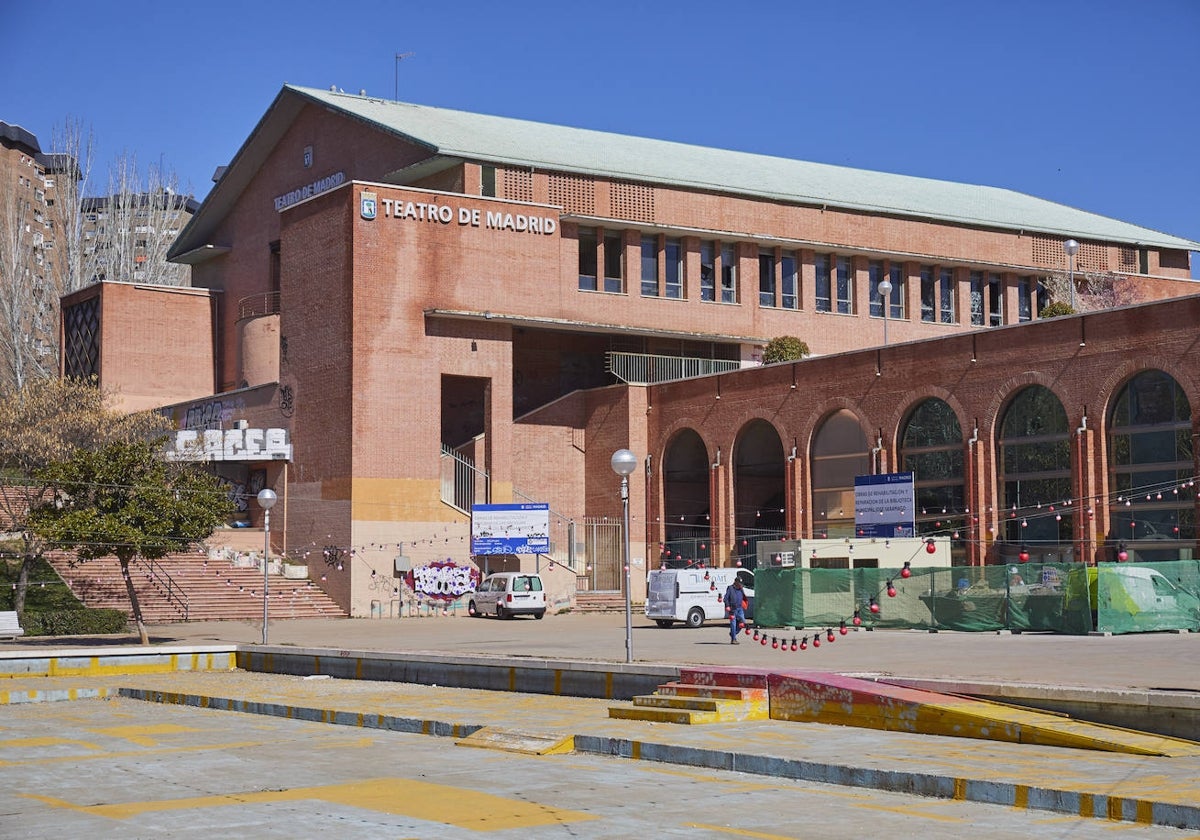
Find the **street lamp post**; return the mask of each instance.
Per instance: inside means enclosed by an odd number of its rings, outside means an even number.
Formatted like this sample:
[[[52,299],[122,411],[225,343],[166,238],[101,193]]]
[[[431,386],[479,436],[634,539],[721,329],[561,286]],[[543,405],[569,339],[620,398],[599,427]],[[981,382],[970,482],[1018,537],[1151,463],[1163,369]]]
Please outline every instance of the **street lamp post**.
[[[635,470],[639,461],[631,450],[621,449],[614,453],[611,459],[611,466],[614,472],[621,476],[621,496],[623,511],[623,547],[622,556],[624,568],[625,608],[626,618],[626,662],[633,662],[632,638],[631,574],[630,569],[630,543],[629,486],[628,476]]]
[[[257,500],[264,513],[264,544],[263,567],[263,615],[262,642],[265,646],[268,642],[268,571],[270,547],[270,527],[269,522],[270,510],[276,502],[277,496],[273,490],[266,488],[257,493]]]
[[[1075,257],[1079,250],[1080,246],[1076,240],[1072,239],[1068,239],[1063,244],[1064,251],[1068,258],[1069,264],[1068,278],[1070,294],[1070,305],[1074,312],[1076,305],[1076,291],[1073,278],[1075,263]]]
[[[883,318],[884,330],[884,341],[885,347],[888,343],[888,310],[890,306],[890,294],[892,290],[892,285],[888,279],[884,278],[878,285],[878,291],[882,299]]]

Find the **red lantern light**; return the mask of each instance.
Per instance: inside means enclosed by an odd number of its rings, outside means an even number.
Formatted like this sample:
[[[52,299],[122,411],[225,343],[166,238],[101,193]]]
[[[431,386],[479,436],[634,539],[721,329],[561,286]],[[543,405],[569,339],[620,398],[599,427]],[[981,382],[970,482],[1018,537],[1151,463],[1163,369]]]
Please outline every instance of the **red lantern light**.
[[[848,629],[844,620],[840,624],[839,629],[839,633],[844,636],[848,634]]]
[[[859,626],[862,624],[862,620],[859,611],[856,609],[853,616],[852,622],[855,626]]]
[[[871,597],[869,603],[869,609],[872,613],[877,614],[880,612],[880,606],[873,596]]]
[[[759,634],[760,635],[756,627],[753,632],[753,638],[756,642],[759,638]]]
[[[927,539],[925,549],[927,554],[932,554],[936,553],[936,545],[933,539]]]
[[[771,640],[771,645],[773,649],[779,649],[779,641],[773,636]]]
[[[826,637],[828,642],[831,643],[835,642],[836,637],[831,629],[827,629],[826,633],[827,633]]]
[[[814,648],[820,648],[820,638],[819,633],[818,635],[814,635],[812,644]]]
[[[797,641],[794,637],[791,641],[790,648],[791,651],[794,652],[798,649]]]
[[[900,577],[907,579],[911,577],[911,566],[910,561],[906,560],[900,572]]]
[[[807,650],[808,644],[808,637],[806,636],[800,641],[799,647],[801,651]]]
[[[1029,561],[1030,555],[1027,549],[1023,546],[1022,546],[1018,556],[1020,562],[1025,563]]]
[[[887,590],[887,596],[893,598],[897,596],[897,591],[891,581],[888,581]]]
[[[760,639],[760,644],[764,646],[768,643],[767,635],[763,634]]]

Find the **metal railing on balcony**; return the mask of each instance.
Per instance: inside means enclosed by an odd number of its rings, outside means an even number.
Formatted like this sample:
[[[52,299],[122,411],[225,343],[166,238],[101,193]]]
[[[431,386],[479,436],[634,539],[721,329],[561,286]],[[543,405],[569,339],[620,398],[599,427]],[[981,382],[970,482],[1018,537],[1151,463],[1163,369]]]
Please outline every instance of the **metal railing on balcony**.
[[[647,385],[680,380],[693,377],[736,370],[741,366],[740,361],[704,358],[667,356],[613,351],[605,354],[605,370],[628,384]]]
[[[238,303],[238,320],[249,318],[275,314],[280,313],[280,291],[272,291],[244,297]]]
[[[479,503],[486,504],[490,502],[490,478],[487,472],[477,467],[472,459],[443,443],[441,462],[441,498],[443,502],[470,516],[473,504]]]

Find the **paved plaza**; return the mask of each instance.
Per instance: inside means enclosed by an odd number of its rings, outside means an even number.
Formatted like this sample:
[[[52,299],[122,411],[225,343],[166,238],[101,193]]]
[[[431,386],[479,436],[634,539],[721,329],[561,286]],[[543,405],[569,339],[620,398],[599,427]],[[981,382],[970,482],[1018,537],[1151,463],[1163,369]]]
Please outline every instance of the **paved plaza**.
[[[609,700],[410,684],[219,671],[187,673],[8,679],[7,691],[102,690],[109,699],[0,705],[0,834],[20,825],[20,836],[186,836],[203,833],[248,836],[416,836],[625,837],[651,830],[667,836],[796,838],[887,831],[902,837],[951,837],[974,825],[980,837],[1200,837],[1200,759],[1127,755],[769,720],[683,727],[608,718]],[[1200,635],[1182,634],[1094,637],[858,631],[801,654],[751,642],[732,647],[723,626],[660,629],[635,615],[632,634],[634,667],[695,664],[819,670],[936,680],[1072,686],[1097,692],[1200,693]],[[602,669],[624,667],[625,616],[568,614],[506,621],[450,615],[417,618],[276,621],[269,626],[269,650],[312,649],[332,658],[358,651],[527,662],[577,661]],[[261,643],[261,623],[216,622],[152,627],[153,648]],[[517,734],[574,737],[576,751],[567,755],[537,755],[460,746],[479,727]],[[134,636],[0,642],[2,653],[136,646]],[[120,690],[164,703],[117,697]]]

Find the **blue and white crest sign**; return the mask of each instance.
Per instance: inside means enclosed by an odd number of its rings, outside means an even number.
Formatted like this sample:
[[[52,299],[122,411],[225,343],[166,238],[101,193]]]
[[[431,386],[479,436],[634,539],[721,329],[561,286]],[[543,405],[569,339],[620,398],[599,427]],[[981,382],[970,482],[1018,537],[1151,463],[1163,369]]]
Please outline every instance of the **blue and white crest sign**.
[[[375,193],[371,192],[362,192],[360,199],[360,214],[363,219],[374,220],[377,214],[377,198]]]

